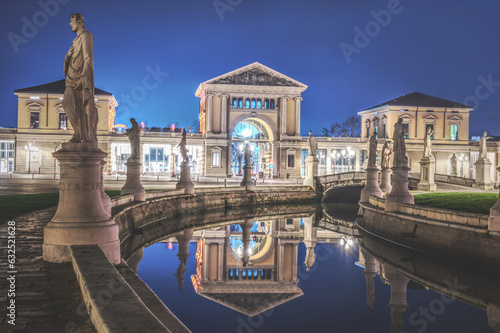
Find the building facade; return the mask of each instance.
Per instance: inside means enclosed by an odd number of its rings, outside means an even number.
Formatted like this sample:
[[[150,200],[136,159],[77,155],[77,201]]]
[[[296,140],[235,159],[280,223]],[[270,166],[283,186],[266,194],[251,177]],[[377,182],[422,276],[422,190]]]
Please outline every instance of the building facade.
[[[301,118],[310,111],[302,109],[302,94],[308,86],[259,63],[254,63],[201,83],[195,93],[199,100],[200,133],[188,133],[187,140],[193,175],[212,177],[229,177],[242,174],[244,163],[243,151],[246,144],[251,145],[253,174],[257,177],[292,179],[303,178],[307,154],[307,136],[301,137]],[[469,140],[469,118],[472,107],[420,93],[414,92],[359,112],[361,119],[361,137],[317,137],[318,145],[319,174],[323,175],[364,169],[364,162],[367,156],[366,145],[370,133],[377,136],[380,151],[384,142],[391,139],[394,125],[401,117],[407,130],[407,150],[412,174],[420,171],[419,161],[423,154],[423,139],[427,129],[432,128],[433,155],[436,161],[435,173],[452,174],[455,159],[457,176],[475,177],[474,163],[478,157],[478,142]],[[51,154],[72,137],[72,130],[62,106],[64,79],[52,83],[16,90],[18,98],[18,129],[0,129],[0,173],[59,173],[58,164]],[[112,94],[96,88],[95,96],[99,114],[98,134],[99,148],[108,153],[105,173],[126,173],[125,163],[131,152],[128,138],[121,131],[116,131],[114,120],[118,104]],[[161,175],[179,171],[180,161],[178,146],[182,134],[167,132],[141,132],[141,161],[144,174]],[[492,163],[492,179],[498,180],[496,168],[500,163],[498,142],[488,142],[489,157]]]

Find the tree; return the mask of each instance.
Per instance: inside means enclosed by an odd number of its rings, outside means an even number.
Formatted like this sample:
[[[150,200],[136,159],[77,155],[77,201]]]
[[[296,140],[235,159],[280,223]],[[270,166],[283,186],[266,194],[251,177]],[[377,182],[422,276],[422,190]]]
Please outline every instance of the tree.
[[[323,127],[321,129],[321,133],[323,137],[328,137],[330,136],[330,132],[329,134],[330,131],[327,128]]]
[[[192,133],[198,134],[199,132],[200,134],[200,122],[198,118],[197,120],[193,121],[193,123],[191,127],[192,127]]]
[[[352,116],[348,118],[342,123],[336,122],[331,125],[330,132],[333,136],[346,137],[355,137],[359,136],[360,124],[360,118],[356,116]]]

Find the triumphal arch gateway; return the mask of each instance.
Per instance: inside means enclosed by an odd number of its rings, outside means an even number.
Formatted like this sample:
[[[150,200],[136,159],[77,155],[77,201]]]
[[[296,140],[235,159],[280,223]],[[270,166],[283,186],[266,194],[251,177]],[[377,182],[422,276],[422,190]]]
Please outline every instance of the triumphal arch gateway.
[[[311,130],[317,135],[319,128],[301,128],[301,118],[314,111],[302,108],[302,93],[307,89],[306,85],[257,62],[201,83],[195,93],[199,100],[200,134],[188,129],[187,146],[192,176],[231,177],[241,175],[244,164],[243,151],[247,142],[252,149],[252,174],[257,177],[288,179],[304,178],[305,173],[305,160],[308,154],[306,134]],[[378,142],[377,164],[380,165],[380,152],[385,142],[391,139],[394,124],[401,118],[406,130],[407,154],[412,173],[419,173],[426,130],[432,130],[432,154],[434,173],[475,179],[475,163],[479,157],[479,142],[469,138],[469,117],[473,108],[462,104],[417,92],[413,92],[379,104],[359,112],[361,127],[361,137],[317,137],[318,175],[364,170],[367,156],[367,142],[370,135],[375,135]],[[73,130],[61,103],[64,91],[64,80],[13,91],[18,97],[18,127],[10,129],[0,128],[0,173],[59,173],[59,167],[52,153],[71,138]],[[98,138],[99,148],[107,153],[105,173],[126,173],[125,163],[131,154],[129,140],[121,130],[126,125],[114,124],[118,103],[112,94],[96,88],[96,104],[99,111]],[[153,131],[146,128],[141,134],[142,175],[169,175],[180,171],[179,143],[181,139],[180,133],[168,131]],[[488,158],[491,162],[490,175],[492,180],[499,181],[496,167],[500,165],[500,142],[489,140],[487,144]],[[323,110],[326,128],[335,120]],[[140,122],[149,119],[136,119]]]
[[[253,150],[253,162],[254,172],[260,172],[268,177],[300,177],[301,150],[303,145],[300,124],[302,93],[306,90],[307,86],[257,62],[201,83],[196,92],[196,96],[200,99],[199,117],[200,121],[200,131],[205,139],[205,155],[204,174],[209,175],[228,176],[241,173],[243,148],[245,144],[250,143]]]

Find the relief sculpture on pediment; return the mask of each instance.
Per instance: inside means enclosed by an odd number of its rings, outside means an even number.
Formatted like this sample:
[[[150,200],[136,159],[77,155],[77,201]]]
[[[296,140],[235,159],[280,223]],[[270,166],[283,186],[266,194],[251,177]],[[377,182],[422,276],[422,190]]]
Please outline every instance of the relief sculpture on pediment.
[[[262,71],[254,69],[254,70],[247,71],[236,75],[232,75],[221,78],[213,82],[215,84],[226,84],[249,85],[254,85],[277,86],[298,86],[298,85],[289,80],[271,75]]]

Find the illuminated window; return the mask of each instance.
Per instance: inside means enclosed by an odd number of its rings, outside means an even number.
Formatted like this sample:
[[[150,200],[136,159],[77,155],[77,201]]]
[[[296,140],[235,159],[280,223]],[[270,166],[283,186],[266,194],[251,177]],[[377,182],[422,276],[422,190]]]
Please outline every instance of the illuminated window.
[[[271,99],[270,102],[270,108],[273,109],[275,108],[275,103],[274,99]]]
[[[238,101],[238,108],[242,108],[243,107],[242,104],[242,98],[239,98]]]
[[[261,99],[257,99],[256,106],[256,108],[262,108],[262,106]]]
[[[264,103],[264,107],[265,109],[269,109],[269,99],[265,99]]]
[[[250,99],[246,99],[245,106],[246,108],[250,108],[251,104],[251,100]]]
[[[426,124],[426,130],[425,128],[426,134],[429,128],[432,130],[430,131],[433,133],[434,129],[433,127],[435,126],[432,124]],[[430,139],[433,140],[433,134],[432,134],[431,135]]]
[[[256,101],[257,100],[253,99],[251,101],[251,108],[256,108]]]
[[[374,132],[375,138],[378,138],[378,125],[374,125]]]
[[[220,152],[214,152],[212,156],[212,166],[215,167],[220,167]]]
[[[235,108],[237,107],[238,103],[238,102],[237,98],[233,98],[232,103],[232,107]]]
[[[458,140],[458,125],[450,125],[450,140],[454,141]]]
[[[409,124],[406,123],[406,124],[403,123],[402,125],[404,129],[404,139],[409,139]]]
[[[40,116],[39,112],[31,112],[30,115],[30,128],[33,129],[38,129],[39,127],[39,116]]]
[[[67,115],[64,113],[60,113],[59,116],[59,129],[66,130],[67,130]]]

